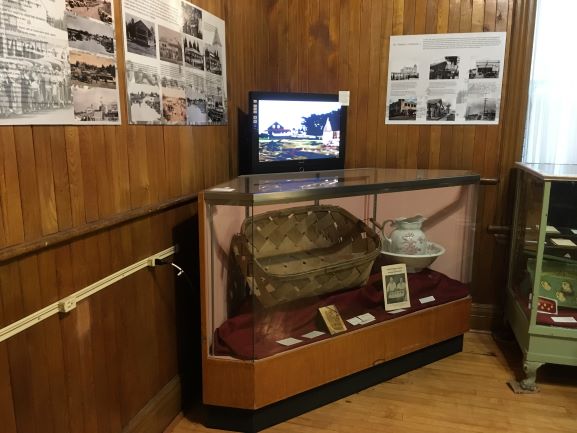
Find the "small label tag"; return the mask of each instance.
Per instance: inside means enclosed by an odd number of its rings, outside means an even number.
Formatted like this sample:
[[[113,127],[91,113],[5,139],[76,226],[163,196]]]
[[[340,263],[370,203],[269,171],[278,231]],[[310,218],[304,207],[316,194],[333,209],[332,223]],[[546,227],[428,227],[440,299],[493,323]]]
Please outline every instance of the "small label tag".
[[[234,188],[230,187],[217,187],[210,189],[210,191],[219,192],[230,192],[234,191]]]
[[[430,296],[423,298],[419,299],[420,303],[423,304],[428,303],[436,301],[435,300],[434,296]]]
[[[397,309],[395,310],[390,311],[387,313],[392,314],[396,314],[406,311],[406,309]]]
[[[350,100],[350,91],[339,91],[338,95],[339,99],[339,103],[343,106],[349,106]]]
[[[374,316],[373,315],[369,313],[365,313],[365,314],[357,316],[357,317],[363,324],[371,322],[375,320],[376,320]]]
[[[573,317],[551,317],[552,320],[557,323],[577,323],[577,320]]]
[[[312,339],[325,334],[325,332],[315,330],[301,336],[304,338],[311,339]]]
[[[285,346],[289,346],[297,344],[302,342],[303,341],[295,338],[290,337],[292,338],[281,339],[283,340],[278,340],[277,343],[278,343]]]
[[[363,322],[357,317],[352,317],[354,318],[347,319],[347,322],[354,326],[361,324]]]

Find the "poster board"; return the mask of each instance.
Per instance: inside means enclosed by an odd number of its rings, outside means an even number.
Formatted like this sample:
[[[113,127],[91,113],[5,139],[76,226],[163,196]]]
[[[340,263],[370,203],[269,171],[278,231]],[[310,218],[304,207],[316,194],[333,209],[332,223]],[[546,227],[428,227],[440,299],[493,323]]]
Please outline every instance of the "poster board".
[[[120,124],[114,28],[114,13],[112,1],[103,0],[56,0],[48,2],[37,0],[0,0],[0,107],[0,125],[45,124]]]
[[[498,124],[499,119],[506,39],[506,32],[485,32],[477,33],[392,36],[390,40],[388,79],[385,119],[385,124]]]
[[[124,0],[123,11],[127,88],[127,100],[129,124],[194,125],[227,124],[227,114],[225,26],[224,21],[187,1],[173,0]]]

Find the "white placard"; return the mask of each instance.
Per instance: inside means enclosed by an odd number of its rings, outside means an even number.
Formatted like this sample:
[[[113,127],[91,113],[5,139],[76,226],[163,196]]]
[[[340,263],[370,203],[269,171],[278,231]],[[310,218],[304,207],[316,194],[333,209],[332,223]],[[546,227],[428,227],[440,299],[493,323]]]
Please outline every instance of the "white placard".
[[[281,339],[283,340],[278,340],[277,343],[278,343],[285,346],[289,346],[297,344],[302,342],[303,341],[295,338],[290,337],[292,338]]]
[[[339,103],[343,106],[348,106],[350,101],[350,91],[339,91],[338,95],[339,101]]]
[[[355,317],[345,320],[352,325],[355,326],[361,324],[362,322],[358,317]]]
[[[506,39],[506,32],[484,32],[480,33],[442,34],[391,36],[390,43],[385,124],[498,124],[499,119]]]
[[[576,244],[572,241],[568,239],[560,238],[551,238],[550,240],[553,244],[558,246],[573,247],[577,247],[577,244]]]
[[[315,330],[301,336],[304,338],[311,339],[312,339],[320,336],[325,334],[325,332]]]
[[[369,313],[366,313],[358,316],[357,317],[361,322],[363,324],[371,322],[376,320],[375,316]]]
[[[551,317],[552,320],[557,323],[577,323],[577,320],[573,317]]]
[[[435,297],[433,296],[427,296],[429,297],[420,298],[419,300],[421,304],[423,304],[433,302],[435,301]]]

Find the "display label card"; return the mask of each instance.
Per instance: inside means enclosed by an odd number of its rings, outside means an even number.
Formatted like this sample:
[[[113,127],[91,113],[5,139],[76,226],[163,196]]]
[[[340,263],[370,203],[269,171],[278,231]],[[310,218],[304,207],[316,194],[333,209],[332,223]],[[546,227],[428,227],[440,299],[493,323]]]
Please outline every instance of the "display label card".
[[[435,297],[433,296],[427,296],[429,297],[420,298],[419,300],[421,304],[423,304],[433,302],[435,301]]]
[[[349,106],[350,100],[350,91],[339,91],[338,98],[339,96],[339,103],[343,106]]]
[[[557,323],[577,323],[577,320],[573,317],[551,317],[552,320]]]
[[[363,322],[357,317],[352,317],[354,318],[347,319],[347,322],[354,326],[361,324]]]
[[[302,342],[303,341],[295,338],[290,337],[292,338],[281,339],[283,340],[278,340],[277,343],[278,343],[285,346],[291,346]]]
[[[347,329],[344,323],[336,306],[334,305],[329,305],[324,307],[320,307],[318,310],[328,330],[331,335],[342,332],[346,331]]]
[[[570,229],[573,234],[577,234],[577,229]]]
[[[364,324],[367,323],[369,323],[376,320],[375,316],[369,313],[367,313],[363,314],[356,317]]]
[[[560,234],[560,232],[557,228],[553,226],[547,225],[546,228],[546,233],[549,234]]]
[[[395,310],[392,310],[387,313],[391,314],[398,314],[402,312],[407,311],[406,309],[399,309]]]
[[[577,247],[577,244],[576,244],[572,241],[568,239],[560,238],[551,238],[550,240],[553,244],[558,246],[573,247]]]
[[[325,334],[325,332],[315,330],[301,336],[304,338],[311,339],[312,339],[320,336]]]
[[[381,267],[382,279],[384,294],[385,311],[387,311],[410,307],[410,300],[407,273],[405,264],[394,264]]]
[[[219,192],[233,192],[235,189],[231,187],[216,187],[211,189],[210,190],[210,191]]]

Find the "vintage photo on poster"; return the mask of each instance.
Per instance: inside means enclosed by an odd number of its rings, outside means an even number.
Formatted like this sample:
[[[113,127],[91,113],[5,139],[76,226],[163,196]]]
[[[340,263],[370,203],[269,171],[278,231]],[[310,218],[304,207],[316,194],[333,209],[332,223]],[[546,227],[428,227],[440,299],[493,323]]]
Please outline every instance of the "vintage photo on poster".
[[[498,124],[499,116],[506,37],[506,32],[484,32],[477,33],[390,36],[389,61],[387,95],[385,110],[385,124]]]
[[[67,26],[69,48],[86,51],[93,53],[110,56],[114,55],[114,28],[108,24],[72,15],[66,18]]]
[[[130,61],[126,63],[127,73],[128,108],[130,117],[134,123],[149,124],[159,123],[162,118],[160,94],[160,81],[158,76],[158,72],[154,67]]]
[[[112,4],[112,0],[66,0],[66,10],[69,14],[101,21],[108,24],[112,24],[113,20]]]
[[[385,310],[388,311],[410,307],[410,300],[407,273],[405,264],[394,264],[381,267],[382,279],[383,285]]]

